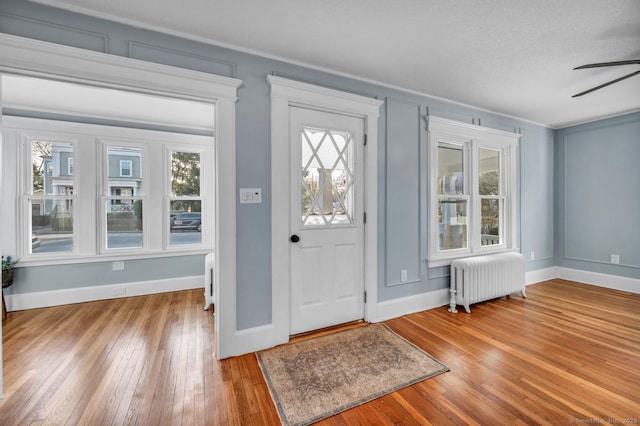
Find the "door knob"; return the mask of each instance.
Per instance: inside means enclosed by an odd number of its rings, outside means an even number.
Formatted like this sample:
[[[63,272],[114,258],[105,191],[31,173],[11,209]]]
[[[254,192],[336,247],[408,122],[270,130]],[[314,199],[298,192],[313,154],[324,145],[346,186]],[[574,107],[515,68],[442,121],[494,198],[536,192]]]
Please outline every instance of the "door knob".
[[[299,236],[294,234],[290,237],[290,241],[293,243],[296,243],[300,241],[300,240]]]

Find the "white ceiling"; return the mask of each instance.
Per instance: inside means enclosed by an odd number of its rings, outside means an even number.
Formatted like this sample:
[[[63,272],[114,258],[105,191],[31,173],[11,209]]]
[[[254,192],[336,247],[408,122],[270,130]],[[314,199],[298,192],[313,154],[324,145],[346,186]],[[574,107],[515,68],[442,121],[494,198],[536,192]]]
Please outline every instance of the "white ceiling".
[[[640,1],[634,0],[317,0],[34,0],[40,3],[284,60],[449,100],[547,125],[555,128],[640,110],[640,75],[579,98],[570,96],[639,69],[640,64],[585,70],[571,70],[582,64],[640,58]]]

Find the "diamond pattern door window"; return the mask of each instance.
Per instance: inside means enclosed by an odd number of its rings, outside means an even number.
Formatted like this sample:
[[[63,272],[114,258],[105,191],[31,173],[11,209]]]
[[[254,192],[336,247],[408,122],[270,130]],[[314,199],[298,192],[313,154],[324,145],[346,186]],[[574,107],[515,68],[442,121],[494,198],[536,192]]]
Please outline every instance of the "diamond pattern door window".
[[[349,132],[325,128],[309,127],[303,127],[301,134],[301,142],[302,146],[301,165],[302,174],[301,185],[301,194],[302,226],[309,227],[316,227],[353,224],[354,213],[353,208],[354,174],[353,166],[353,135]]]

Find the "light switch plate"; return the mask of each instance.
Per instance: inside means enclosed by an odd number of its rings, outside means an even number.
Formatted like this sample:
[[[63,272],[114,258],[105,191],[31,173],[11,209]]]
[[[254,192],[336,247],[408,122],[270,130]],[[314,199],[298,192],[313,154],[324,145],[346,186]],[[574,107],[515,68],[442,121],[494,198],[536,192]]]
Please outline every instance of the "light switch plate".
[[[257,203],[262,203],[261,188],[240,188],[240,204]]]

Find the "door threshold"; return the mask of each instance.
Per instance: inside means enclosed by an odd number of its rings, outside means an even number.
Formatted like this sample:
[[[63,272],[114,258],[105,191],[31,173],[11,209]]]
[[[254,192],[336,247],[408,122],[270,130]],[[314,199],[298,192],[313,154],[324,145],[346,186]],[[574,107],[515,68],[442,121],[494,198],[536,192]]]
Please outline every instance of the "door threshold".
[[[318,337],[360,327],[368,325],[369,324],[362,319],[354,321],[310,331],[296,334],[290,336],[289,343],[291,343],[306,340],[312,338]]]

